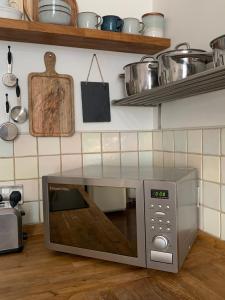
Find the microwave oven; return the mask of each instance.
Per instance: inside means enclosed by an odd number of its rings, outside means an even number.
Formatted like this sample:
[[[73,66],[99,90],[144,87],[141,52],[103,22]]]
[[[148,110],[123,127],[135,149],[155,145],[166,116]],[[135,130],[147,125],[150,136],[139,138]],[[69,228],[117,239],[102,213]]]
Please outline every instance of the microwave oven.
[[[45,243],[48,249],[94,258],[106,260],[176,273],[181,267],[196,237],[198,225],[197,200],[197,178],[195,169],[118,167],[105,167],[92,166],[82,169],[76,169],[58,174],[49,175],[42,178],[43,190],[44,212]]]

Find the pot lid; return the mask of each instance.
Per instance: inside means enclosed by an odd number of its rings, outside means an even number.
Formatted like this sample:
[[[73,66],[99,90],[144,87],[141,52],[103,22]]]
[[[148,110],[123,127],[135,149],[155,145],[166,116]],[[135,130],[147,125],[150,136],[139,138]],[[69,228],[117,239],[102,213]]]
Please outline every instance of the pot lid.
[[[152,56],[144,56],[144,58],[143,56],[139,62],[136,62],[125,65],[123,69],[125,69],[127,67],[136,65],[145,64],[149,64],[153,67],[158,67],[158,60],[156,60],[156,58]],[[148,59],[148,61],[146,61],[144,60]]]
[[[175,50],[172,50],[161,53],[157,56],[157,59],[162,56],[183,56],[191,54],[192,55],[205,54],[206,52],[205,50],[199,49],[192,49],[189,44],[185,42],[185,43],[178,44],[175,48]],[[186,48],[180,48],[184,46]]]
[[[225,43],[225,35],[222,35],[214,39],[210,42],[210,46],[213,50],[215,47],[214,47],[216,43],[217,45],[215,46],[218,46],[218,43],[220,43],[224,45]],[[224,49],[224,47],[221,48]]]

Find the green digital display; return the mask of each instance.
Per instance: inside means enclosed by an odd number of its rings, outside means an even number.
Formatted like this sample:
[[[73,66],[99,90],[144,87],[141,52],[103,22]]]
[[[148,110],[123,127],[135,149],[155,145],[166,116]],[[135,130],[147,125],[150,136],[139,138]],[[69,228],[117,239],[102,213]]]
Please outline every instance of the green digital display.
[[[163,190],[151,189],[151,198],[165,199],[169,199],[169,194],[168,190]]]

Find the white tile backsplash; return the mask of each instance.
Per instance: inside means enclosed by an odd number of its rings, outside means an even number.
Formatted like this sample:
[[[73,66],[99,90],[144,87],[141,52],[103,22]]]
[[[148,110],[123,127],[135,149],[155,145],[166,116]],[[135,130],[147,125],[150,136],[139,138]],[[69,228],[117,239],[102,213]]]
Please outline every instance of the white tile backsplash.
[[[174,158],[174,153],[166,152],[164,152],[164,167],[169,167],[174,168],[174,163],[175,165]]]
[[[120,164],[120,153],[103,153],[103,167],[110,166],[118,166],[119,168]]]
[[[43,156],[39,157],[39,177],[45,176],[50,174],[59,173],[60,171],[60,156]]]
[[[198,173],[198,178],[201,179],[202,177],[202,156],[197,154],[188,154],[188,167],[191,168],[196,168]]]
[[[144,167],[152,167],[153,165],[153,152],[151,151],[147,151],[143,152],[139,152],[139,166]]]
[[[225,185],[221,185],[221,208],[222,212],[224,212],[225,214]]]
[[[62,162],[62,172],[67,171],[73,169],[77,169],[82,168],[82,156],[79,154],[75,154],[73,155],[63,155],[61,156]]]
[[[128,166],[137,167],[138,165],[138,152],[123,152],[125,153],[121,153],[121,165],[124,166]]]
[[[224,240],[225,240],[225,214],[221,214],[221,239]]]
[[[173,152],[174,150],[174,131],[163,131],[163,150],[165,151],[169,151]]]
[[[219,238],[220,236],[220,214],[219,212],[212,209],[211,209],[204,207],[204,212],[203,210],[204,218],[204,230],[213,235]]]
[[[156,150],[163,150],[163,142],[162,135],[162,131],[154,131],[153,134],[153,149]]]
[[[31,179],[38,178],[38,166],[37,157],[22,157],[20,158],[15,158],[15,177],[17,180],[20,179]]]
[[[36,156],[37,154],[37,138],[29,135],[22,135],[14,141],[14,150],[15,156]]]
[[[84,154],[83,157],[83,166],[84,168],[88,166],[93,165],[101,166],[102,162],[102,159],[101,154]]]
[[[82,152],[85,153],[96,153],[101,152],[101,134],[99,133],[83,133],[82,136]]]
[[[186,168],[187,166],[187,154],[185,153],[175,153],[175,167],[178,168]]]
[[[55,155],[60,154],[60,142],[59,138],[55,137],[39,137],[38,140],[38,149],[39,155]]]
[[[80,133],[76,133],[71,137],[61,137],[61,153],[64,154],[80,154],[81,152],[81,135]]]
[[[153,166],[156,167],[163,167],[163,152],[158,151],[154,151],[153,154]]]
[[[3,158],[5,159],[0,159],[0,181],[9,181],[14,179],[14,172],[13,163],[13,159],[7,159]]]
[[[220,130],[218,129],[204,129],[203,132],[203,154],[209,154],[216,155],[220,155]]]
[[[220,182],[220,158],[216,156],[203,156],[203,179],[207,181]]]
[[[119,133],[102,133],[102,151],[105,152],[119,152],[120,150],[120,137]]]
[[[208,182],[204,182],[203,185],[203,202],[205,206],[218,210],[220,210],[220,185],[215,183]]]
[[[139,147],[139,151],[152,150],[153,148],[152,141],[153,137],[152,136],[152,132],[139,132],[138,135]]]
[[[23,224],[36,224],[40,222],[39,215],[39,202],[37,201],[35,202],[27,202],[23,204],[23,208],[25,212],[25,216],[23,218]]]
[[[188,152],[191,153],[202,153],[202,130],[188,130]]]
[[[39,184],[38,179],[35,179],[31,180],[18,180],[17,179],[16,184],[21,185],[23,185],[24,199],[24,201],[35,201],[39,200]]]
[[[0,157],[13,157],[13,142],[7,142],[1,139],[0,140]]]
[[[187,152],[187,131],[185,130],[179,130],[174,132],[175,146],[175,152]]]
[[[137,151],[138,149],[138,144],[137,133],[135,132],[122,132],[121,135],[121,151]]]

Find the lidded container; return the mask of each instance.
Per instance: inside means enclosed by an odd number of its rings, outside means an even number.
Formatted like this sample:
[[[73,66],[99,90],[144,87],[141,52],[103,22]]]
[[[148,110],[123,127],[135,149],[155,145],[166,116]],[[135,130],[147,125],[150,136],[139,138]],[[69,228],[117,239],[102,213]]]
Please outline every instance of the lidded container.
[[[164,37],[165,23],[164,16],[162,13],[154,12],[150,12],[152,13],[147,13],[142,16],[142,20],[144,24],[144,30],[143,35],[147,36],[158,37]]]
[[[149,90],[158,86],[158,62],[154,57],[150,56],[143,56],[140,62],[137,62],[129,64],[124,67],[125,75],[125,92],[127,96],[129,96],[140,93],[144,91]]]
[[[206,52],[205,50],[197,49],[191,49],[189,43],[185,42],[176,46],[174,50],[169,51],[161,53],[157,57],[159,64],[159,85],[165,85],[175,81],[184,79],[190,76],[207,70],[212,67],[212,63],[213,59],[211,52]]]
[[[225,35],[223,35],[221,36],[216,38],[210,42],[210,47],[211,47],[213,51],[213,55],[214,65],[215,67],[224,66],[225,64]]]

